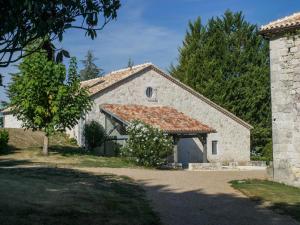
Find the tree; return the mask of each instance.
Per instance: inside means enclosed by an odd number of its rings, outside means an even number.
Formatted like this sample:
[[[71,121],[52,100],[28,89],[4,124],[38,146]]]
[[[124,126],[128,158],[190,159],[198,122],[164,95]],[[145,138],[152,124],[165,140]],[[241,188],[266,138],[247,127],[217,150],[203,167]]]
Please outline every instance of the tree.
[[[23,123],[23,127],[27,129],[30,128],[34,130],[41,130],[45,132],[43,151],[44,154],[48,154],[48,136],[56,131],[63,131],[67,128],[72,128],[85,113],[90,109],[91,105],[87,90],[80,88],[80,81],[78,77],[76,59],[72,58],[70,63],[68,77],[66,79],[66,70],[64,65],[53,61],[49,61],[45,52],[36,52],[24,58],[19,67],[19,72],[12,76],[12,82],[9,86],[8,93],[13,107],[12,112],[14,116]]]
[[[56,38],[61,42],[65,31],[69,29],[80,29],[85,31],[86,35],[94,39],[97,35],[97,31],[101,30],[109,22],[117,17],[117,11],[120,6],[120,0],[57,0],[53,1],[37,0],[28,0],[24,1],[14,0],[0,1],[0,19],[1,23],[0,28],[0,67],[5,67],[27,55],[31,54],[42,48],[46,50]],[[50,41],[45,45],[38,46],[30,51],[24,51],[25,47],[37,40],[42,39],[47,36],[50,36]]]
[[[134,66],[134,62],[130,57],[128,60],[127,67],[131,68],[132,67]]]
[[[269,52],[268,43],[259,36],[257,26],[245,21],[243,14],[241,12],[235,13],[227,10],[222,17],[211,18],[206,25],[202,25],[200,17],[194,22],[189,22],[189,28],[187,32],[182,46],[179,50],[178,66],[171,66],[170,73],[184,83],[190,86],[200,93],[227,109],[254,126],[254,130],[252,130],[252,150],[259,153],[271,140],[271,122],[269,72]]]
[[[84,69],[80,71],[80,78],[82,81],[91,79],[96,78],[103,75],[103,70],[95,65],[94,61],[96,60],[96,59],[93,54],[92,51],[89,50],[86,55],[85,60],[82,60],[83,66],[84,64]]]

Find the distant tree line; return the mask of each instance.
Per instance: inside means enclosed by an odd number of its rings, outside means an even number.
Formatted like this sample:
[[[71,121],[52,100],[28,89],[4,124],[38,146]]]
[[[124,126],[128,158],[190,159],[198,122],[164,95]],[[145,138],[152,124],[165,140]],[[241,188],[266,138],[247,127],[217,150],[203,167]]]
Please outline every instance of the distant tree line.
[[[230,11],[226,11],[223,16],[209,19],[206,25],[202,23],[200,17],[193,22],[189,22],[189,26],[183,44],[179,49],[178,66],[171,65],[170,74],[197,91],[249,123],[255,127],[251,132],[251,148],[253,158],[258,157],[268,159],[272,157],[271,130],[271,110],[269,68],[269,49],[268,42],[263,39],[258,33],[258,26],[247,22],[241,12],[234,13]]]

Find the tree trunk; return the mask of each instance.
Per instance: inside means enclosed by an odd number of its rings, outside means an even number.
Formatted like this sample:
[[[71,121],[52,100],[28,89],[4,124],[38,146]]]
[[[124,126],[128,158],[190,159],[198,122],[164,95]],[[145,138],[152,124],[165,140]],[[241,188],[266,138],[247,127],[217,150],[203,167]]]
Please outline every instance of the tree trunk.
[[[44,138],[43,151],[43,155],[48,155],[48,147],[49,139],[47,134],[45,134]]]

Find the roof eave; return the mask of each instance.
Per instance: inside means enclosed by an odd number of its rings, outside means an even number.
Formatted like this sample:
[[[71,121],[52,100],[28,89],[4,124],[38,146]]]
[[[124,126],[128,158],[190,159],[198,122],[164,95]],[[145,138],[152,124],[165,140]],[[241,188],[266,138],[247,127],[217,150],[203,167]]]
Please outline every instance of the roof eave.
[[[175,135],[175,134],[186,135],[196,135],[203,134],[216,133],[216,130],[205,131],[201,130],[197,131],[196,130],[192,131],[187,131],[179,130],[175,131],[177,130],[164,130],[162,131],[168,134]]]
[[[126,125],[130,124],[126,121],[120,118],[120,117],[108,110],[107,110],[101,106],[100,107],[100,111],[106,114],[111,116],[112,117],[125,125]]]
[[[267,38],[271,38],[273,36],[279,35],[287,32],[294,31],[300,29],[300,24],[295,24],[295,25],[283,27],[276,27],[268,29],[266,29],[262,28],[258,33],[264,37]]]

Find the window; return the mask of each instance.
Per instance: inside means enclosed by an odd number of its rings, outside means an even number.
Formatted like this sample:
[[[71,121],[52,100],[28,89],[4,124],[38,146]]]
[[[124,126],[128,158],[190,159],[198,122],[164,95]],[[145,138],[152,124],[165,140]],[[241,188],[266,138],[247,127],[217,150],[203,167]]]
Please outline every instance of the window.
[[[148,98],[152,98],[153,94],[153,88],[151,87],[147,87],[146,91],[146,95]]]
[[[218,151],[217,147],[217,143],[219,142],[216,141],[212,141],[212,154],[215,155],[216,155]]]

